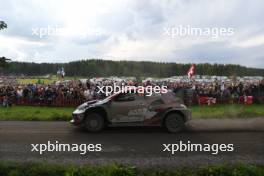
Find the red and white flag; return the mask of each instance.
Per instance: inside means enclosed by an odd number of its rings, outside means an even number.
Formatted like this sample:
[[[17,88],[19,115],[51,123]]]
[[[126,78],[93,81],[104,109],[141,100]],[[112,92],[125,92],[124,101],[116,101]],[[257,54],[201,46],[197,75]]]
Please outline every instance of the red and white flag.
[[[187,73],[189,78],[191,78],[194,74],[195,76],[195,66],[193,63],[188,71],[188,73]]]

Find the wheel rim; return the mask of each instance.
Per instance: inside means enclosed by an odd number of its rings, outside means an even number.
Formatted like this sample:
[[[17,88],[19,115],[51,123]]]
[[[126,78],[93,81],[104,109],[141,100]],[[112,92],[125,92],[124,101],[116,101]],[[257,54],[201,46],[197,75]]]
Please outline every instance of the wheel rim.
[[[94,115],[93,115],[89,116],[89,117],[85,119],[85,126],[86,130],[94,132],[99,131],[103,128],[103,122],[100,116]]]
[[[90,119],[89,126],[93,128],[99,127],[98,126],[98,121],[94,119],[92,119],[91,121]]]
[[[86,120],[86,127],[87,125],[88,129],[93,129],[91,130],[96,129],[99,127],[99,123],[98,119],[92,118]]]
[[[171,131],[175,131],[179,129],[182,125],[182,123],[180,119],[176,117],[168,117],[166,120],[166,124],[167,128]]]

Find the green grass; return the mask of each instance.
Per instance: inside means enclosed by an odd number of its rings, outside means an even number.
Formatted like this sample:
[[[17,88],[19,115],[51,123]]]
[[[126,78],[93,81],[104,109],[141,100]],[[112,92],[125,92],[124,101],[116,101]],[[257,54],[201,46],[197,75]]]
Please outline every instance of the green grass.
[[[32,79],[27,78],[25,79],[19,79],[17,80],[19,84],[44,84],[42,83],[46,84],[50,84],[53,83],[55,83],[53,82],[57,80],[43,78],[41,79],[36,78]]]
[[[5,108],[1,107],[0,110],[0,120],[41,120],[45,121],[60,120],[69,120],[71,119],[71,115],[74,109],[75,108],[65,107],[44,107],[26,106],[11,106],[13,107]]]
[[[176,168],[172,169],[156,168],[148,169],[117,165],[102,166],[76,165],[59,164],[37,163],[20,163],[0,162],[0,175],[3,176],[60,176],[110,176],[167,176],[254,176],[264,176],[264,167],[262,166],[240,164],[230,165],[225,164],[223,165],[212,166],[208,166],[196,168]]]
[[[26,84],[24,85],[29,84],[51,84],[55,82],[60,80],[58,76],[54,75],[53,75],[49,78],[36,77],[32,78],[18,78],[17,80],[19,84]],[[63,80],[78,80],[83,78],[81,77],[71,77],[67,76],[63,78],[65,79]]]
[[[197,106],[191,107],[192,113],[193,118],[197,119],[201,118],[205,119],[214,118],[241,118],[260,117],[264,117],[264,104],[259,105],[255,104],[251,105],[233,104],[228,104],[230,105],[224,105],[204,106]]]
[[[26,106],[11,106],[13,107],[6,108],[0,107],[0,120],[41,120],[45,121],[60,120],[70,120],[72,112],[76,108],[66,107],[48,107]],[[264,105],[217,105],[213,106],[197,106],[191,107],[193,119],[197,119],[202,118],[202,119],[221,118],[243,118],[260,117],[264,117]]]

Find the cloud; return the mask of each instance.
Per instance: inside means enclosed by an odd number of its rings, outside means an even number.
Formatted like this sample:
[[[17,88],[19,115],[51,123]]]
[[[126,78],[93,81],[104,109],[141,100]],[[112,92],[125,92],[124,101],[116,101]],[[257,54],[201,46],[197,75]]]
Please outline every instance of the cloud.
[[[264,41],[263,43],[264,30],[263,15],[264,1],[260,0],[252,1],[246,0],[214,1],[206,0],[198,1],[190,0],[186,1],[156,0],[133,0],[91,1],[71,0],[67,1],[59,0],[23,0],[19,1],[11,0],[8,1],[0,0],[0,20],[6,21],[8,25],[7,29],[0,31],[0,55],[12,58],[14,60],[25,61],[48,62],[65,62],[82,59],[96,58],[111,59],[142,60],[192,63],[224,63],[241,64],[247,66],[264,68]],[[226,37],[213,38],[209,36],[177,36],[173,38],[164,34],[164,29],[181,25],[202,28],[234,28],[234,35]],[[47,35],[41,38],[36,35],[32,35],[32,28],[47,28],[47,27],[63,29],[65,33],[58,35]]]

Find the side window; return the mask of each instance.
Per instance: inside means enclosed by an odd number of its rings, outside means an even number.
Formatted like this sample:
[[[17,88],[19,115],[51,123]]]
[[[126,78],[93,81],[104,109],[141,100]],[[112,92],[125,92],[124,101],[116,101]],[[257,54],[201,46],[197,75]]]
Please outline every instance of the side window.
[[[150,107],[157,106],[165,103],[164,102],[162,99],[158,99],[152,102],[151,102],[150,106],[152,106]]]
[[[129,93],[122,93],[118,95],[115,99],[115,101],[119,102],[134,101],[135,99],[135,94]]]
[[[165,102],[161,99],[156,99],[158,100],[155,100],[149,104],[148,109],[150,111],[154,111],[156,107],[157,108],[159,106],[163,105],[164,103]]]

